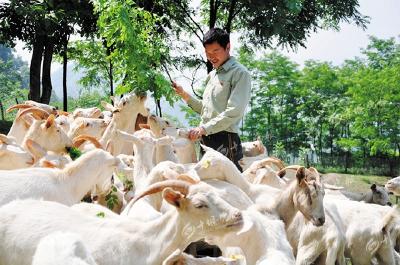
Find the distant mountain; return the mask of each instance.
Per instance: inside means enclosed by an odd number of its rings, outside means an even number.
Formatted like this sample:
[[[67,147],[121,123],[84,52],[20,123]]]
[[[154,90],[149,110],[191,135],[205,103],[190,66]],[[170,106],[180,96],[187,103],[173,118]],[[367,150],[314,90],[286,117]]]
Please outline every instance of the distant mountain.
[[[79,96],[79,92],[82,88],[78,81],[84,76],[81,72],[77,72],[73,71],[73,67],[74,67],[73,63],[69,63],[68,65],[67,76],[67,86],[68,90],[67,92],[70,97],[76,98]],[[62,65],[57,63],[53,63],[52,66],[53,70],[51,76],[53,89],[58,98],[61,99],[63,98],[63,70]]]

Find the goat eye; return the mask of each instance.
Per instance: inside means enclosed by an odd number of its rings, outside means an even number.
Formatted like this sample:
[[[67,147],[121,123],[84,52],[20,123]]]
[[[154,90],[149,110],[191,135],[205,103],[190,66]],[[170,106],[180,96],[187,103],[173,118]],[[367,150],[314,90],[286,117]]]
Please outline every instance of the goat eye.
[[[209,207],[205,204],[200,204],[193,206],[198,209],[204,208],[208,208]]]
[[[167,120],[166,123],[167,125],[171,125],[170,124]]]

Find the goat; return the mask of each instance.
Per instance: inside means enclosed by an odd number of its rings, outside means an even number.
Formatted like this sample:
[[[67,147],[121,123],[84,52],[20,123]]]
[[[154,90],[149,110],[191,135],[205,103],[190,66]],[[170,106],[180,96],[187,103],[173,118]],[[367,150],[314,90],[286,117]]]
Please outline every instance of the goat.
[[[92,257],[87,248],[83,243],[81,238],[77,234],[73,233],[56,232],[42,238],[39,243],[35,252],[33,259],[32,265],[53,265],[55,264],[60,265],[96,265],[96,264]]]
[[[243,155],[247,157],[252,157],[261,155],[265,155],[267,154],[267,150],[265,146],[263,144],[260,138],[256,138],[258,139],[256,141],[248,142],[243,142],[242,145]]]
[[[49,234],[58,231],[73,232],[81,236],[83,242],[88,248],[94,259],[99,265],[106,264],[118,264],[122,265],[135,264],[160,264],[175,250],[185,248],[190,242],[198,240],[210,234],[218,234],[240,229],[242,225],[242,213],[200,184],[190,185],[186,182],[173,180],[161,182],[149,187],[134,199],[138,200],[147,195],[163,191],[163,198],[175,208],[155,220],[146,223],[124,218],[102,218],[85,215],[55,202],[27,200],[23,201],[16,200],[0,208],[0,233],[3,237],[0,243],[0,264],[12,264],[27,265],[32,263],[32,257],[40,239]]]
[[[76,160],[67,165],[64,169],[50,168],[34,168],[14,170],[0,170],[0,206],[18,198],[32,198],[56,201],[67,205],[71,205],[80,201],[89,190],[95,185],[99,193],[107,192],[111,185],[111,177],[112,173],[120,164],[120,160],[114,157],[107,152],[99,149],[97,149],[83,155]]]
[[[26,148],[26,141],[29,139],[34,141],[48,151],[52,151],[58,153],[63,153],[67,152],[72,145],[72,141],[60,127],[55,123],[54,119],[55,119],[54,115],[50,115],[46,121],[41,121],[35,120],[27,132],[22,143],[22,147]]]

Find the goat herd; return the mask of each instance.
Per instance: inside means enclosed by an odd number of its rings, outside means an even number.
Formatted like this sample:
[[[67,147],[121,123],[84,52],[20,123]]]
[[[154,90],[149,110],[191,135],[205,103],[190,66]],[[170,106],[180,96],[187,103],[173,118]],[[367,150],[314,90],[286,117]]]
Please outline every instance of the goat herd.
[[[97,108],[77,109],[71,113],[62,112],[51,106],[30,101],[8,108],[18,112],[8,135],[0,134],[0,265],[63,265],[102,264],[106,265],[183,264],[269,264],[273,265],[306,264],[346,265],[346,257],[354,265],[369,265],[374,264],[391,265],[400,264],[400,214],[397,207],[390,207],[387,192],[400,193],[400,179],[393,179],[387,183],[385,188],[374,185],[364,194],[351,193],[340,187],[325,183],[316,169],[294,165],[286,166],[279,159],[267,156],[265,148],[260,141],[243,143],[244,157],[241,161],[244,172],[240,173],[232,162],[215,150],[202,146],[206,152],[201,159],[197,160],[195,143],[189,140],[185,129],[175,127],[162,118],[150,114],[145,105],[146,97],[130,94],[114,98],[114,105],[102,102],[105,112]],[[222,257],[196,257],[182,251],[191,243],[201,240],[217,246],[222,250]],[[147,122],[139,125],[137,119],[139,114],[148,117]],[[69,153],[78,149],[81,155],[73,161]],[[83,198],[91,196],[93,203],[82,202]]]

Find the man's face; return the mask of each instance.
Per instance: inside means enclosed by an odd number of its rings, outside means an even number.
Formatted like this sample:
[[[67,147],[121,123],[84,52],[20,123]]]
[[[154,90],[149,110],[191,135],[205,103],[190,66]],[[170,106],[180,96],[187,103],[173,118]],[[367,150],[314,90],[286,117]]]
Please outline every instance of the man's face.
[[[205,45],[205,50],[207,59],[211,62],[214,68],[218,68],[219,67],[229,58],[230,44],[231,43],[228,43],[226,48],[225,49],[217,42],[213,42],[213,43]]]

